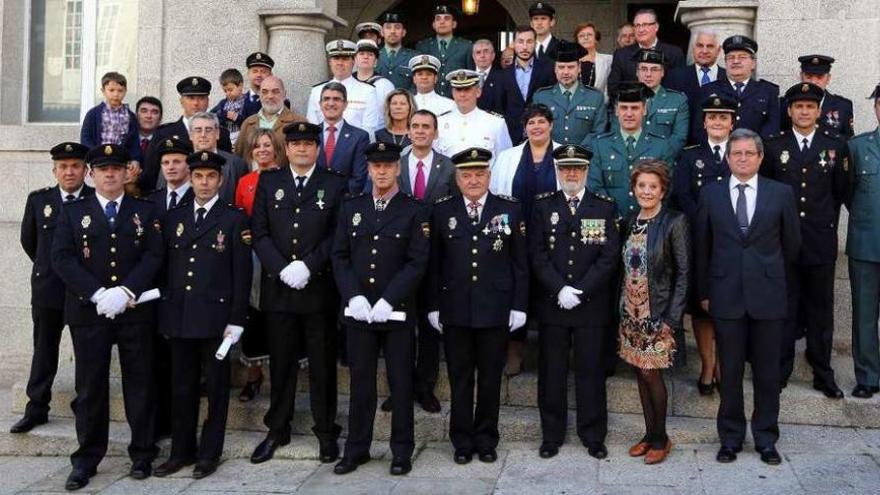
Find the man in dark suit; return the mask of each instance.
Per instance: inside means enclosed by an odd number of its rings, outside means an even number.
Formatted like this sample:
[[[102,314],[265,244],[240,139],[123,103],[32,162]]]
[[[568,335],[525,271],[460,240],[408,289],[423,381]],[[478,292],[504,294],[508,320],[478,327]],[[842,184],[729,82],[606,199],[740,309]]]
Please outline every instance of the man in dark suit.
[[[190,141],[190,132],[191,122],[194,115],[201,112],[207,112],[209,105],[209,95],[212,87],[209,81],[201,77],[196,76],[185,78],[178,82],[176,87],[179,94],[182,113],[181,117],[176,121],[160,125],[156,130],[144,155],[144,159],[141,165],[142,172],[136,182],[142,191],[151,191],[163,186],[158,182],[161,178],[158,151],[160,142],[169,137],[174,137],[186,141]],[[232,152],[232,146],[229,134],[226,129],[219,129],[219,135],[217,141],[217,148],[227,152]]]
[[[556,23],[556,12],[554,7],[546,2],[538,2],[531,4],[528,10],[530,25],[536,33],[535,59],[542,59],[546,56],[551,63],[555,56],[558,45],[560,40],[553,35],[552,30]]]
[[[500,106],[494,111],[504,116],[512,142],[515,146],[525,140],[522,118],[525,107],[531,103],[533,95],[540,88],[554,85],[556,81],[553,64],[549,59],[535,59],[535,31],[530,27],[517,27],[513,44],[516,55],[514,65],[502,70],[501,77],[501,89],[498,101]]]
[[[821,113],[818,121],[818,125],[839,135],[846,139],[852,138],[854,134],[853,117],[853,106],[852,101],[839,95],[833,94],[828,91],[828,86],[831,82],[831,66],[836,60],[832,57],[824,55],[815,54],[797,57],[801,65],[800,81],[817,85],[825,91],[823,99],[820,103]],[[784,98],[780,101],[781,123],[781,128],[786,129],[791,126],[791,119],[788,114],[788,105]]]
[[[702,129],[702,104],[704,100],[700,88],[719,79],[723,80],[727,78],[726,70],[716,63],[721,50],[721,44],[716,33],[704,31],[696,33],[692,48],[694,63],[683,67],[674,68],[668,71],[662,83],[665,87],[685,93],[691,113],[691,129]],[[697,143],[696,136],[689,136],[688,143],[693,144]]]
[[[450,4],[441,3],[434,7],[432,27],[436,35],[418,42],[415,50],[420,54],[432,55],[441,61],[441,66],[437,81],[436,92],[442,96],[452,97],[452,89],[446,78],[447,74],[459,69],[474,69],[474,63],[472,57],[472,43],[465,39],[454,36],[454,31],[457,26],[457,18],[460,14],[458,8]]]
[[[167,258],[160,315],[160,329],[170,340],[172,369],[174,376],[172,407],[172,444],[169,459],[155,470],[156,477],[168,476],[195,462],[192,476],[196,479],[204,478],[216,471],[223,449],[229,399],[230,359],[227,355],[217,358],[225,339],[234,344],[241,338],[247,314],[252,272],[251,237],[246,214],[240,209],[220,201],[219,192],[223,178],[222,173],[223,157],[207,151],[192,153],[186,160],[192,175],[193,200],[167,213],[163,229]],[[196,440],[199,413],[200,381],[204,376],[208,407],[198,444]]]
[[[315,433],[319,441],[320,462],[328,463],[336,460],[339,452],[337,441],[341,428],[335,423],[337,390],[335,321],[338,298],[330,266],[330,253],[339,207],[346,190],[346,180],[339,172],[316,165],[321,126],[309,123],[292,123],[285,128],[286,150],[290,165],[261,176],[256,194],[252,219],[255,249],[262,264],[261,309],[264,313],[271,365],[271,403],[263,421],[269,429],[266,439],[257,446],[250,461],[258,464],[271,459],[277,446],[289,444],[297,389],[300,356],[306,355],[309,360],[309,395]]]
[[[378,142],[370,145],[366,151],[372,188],[370,192],[351,196],[342,204],[331,256],[333,271],[339,292],[345,304],[341,319],[346,327],[351,383],[348,435],[343,458],[334,468],[334,473],[342,475],[356,470],[358,466],[369,461],[376,407],[376,372],[379,352],[382,348],[390,387],[393,393],[390,446],[392,456],[391,475],[404,475],[412,470],[411,458],[415,447],[412,374],[413,363],[416,290],[427,267],[430,248],[430,227],[428,211],[422,203],[399,190],[397,178],[400,173],[400,145]]]
[[[332,169],[348,179],[348,193],[357,194],[365,190],[365,186],[367,179],[367,164],[364,152],[371,141],[367,131],[351,125],[343,119],[343,113],[347,104],[347,93],[345,88],[342,84],[331,81],[324,86],[320,94],[320,106],[324,121],[321,123],[320,148],[317,160],[318,167]]]
[[[468,148],[451,157],[456,169],[456,183],[463,194],[445,197],[435,203],[431,217],[435,230],[431,248],[431,262],[428,275],[430,310],[427,318],[433,327],[444,334],[445,352],[452,396],[449,436],[455,449],[454,461],[459,464],[470,463],[475,452],[482,462],[495,463],[500,436],[498,428],[500,390],[509,333],[521,328],[527,320],[529,274],[527,258],[526,227],[520,204],[513,198],[489,193],[491,152],[482,148]],[[476,383],[476,407],[474,401]]]
[[[480,80],[481,94],[478,99],[477,106],[481,109],[487,111],[496,111],[499,106],[502,70],[495,65],[496,54],[494,46],[490,40],[486,39],[480,39],[474,42],[472,50],[475,65],[475,69],[480,75]]]
[[[637,62],[634,56],[640,48],[653,48],[664,53],[664,58],[666,62],[666,67],[670,70],[684,65],[685,59],[683,52],[679,47],[661,41],[656,37],[659,29],[658,17],[655,11],[651,9],[641,9],[634,15],[633,24],[635,28],[636,43],[626,47],[617,49],[613,55],[612,63],[607,85],[608,94],[612,101],[616,100],[617,89],[621,82],[637,80]]]
[[[222,202],[229,204],[235,203],[235,194],[239,179],[249,172],[249,166],[243,159],[229,151],[221,149],[219,145],[222,134],[219,120],[216,114],[209,112],[200,112],[192,116],[189,135],[194,152],[203,151],[209,151],[218,155],[224,159],[222,170],[224,179],[219,194]]]
[[[788,291],[789,299],[789,311],[782,354],[782,388],[786,386],[794,365],[796,340],[805,335],[807,343],[806,357],[813,370],[813,387],[832,399],[842,399],[844,395],[835,382],[831,359],[834,325],[834,295],[835,267],[839,248],[837,232],[840,208],[849,194],[850,171],[847,162],[849,152],[843,137],[826,128],[817,125],[821,114],[820,104],[826,92],[820,87],[810,83],[797,83],[785,93],[791,125],[766,141],[766,156],[762,168],[762,175],[789,185],[797,196],[803,245],[799,256],[791,268]]]
[[[570,351],[574,348],[576,367],[577,434],[590,455],[597,458],[606,458],[607,411],[604,367],[601,363],[605,337],[613,319],[613,297],[607,286],[613,285],[619,258],[620,246],[616,209],[611,199],[586,190],[587,167],[593,153],[577,145],[563,145],[553,152],[561,190],[540,195],[536,199],[529,226],[529,249],[532,270],[539,283],[532,297],[538,310],[540,323],[539,400],[543,440],[539,453],[542,458],[554,457],[564,441],[568,423],[567,390]]]
[[[737,35],[725,39],[722,45],[725,54],[726,66],[726,78],[701,86],[701,95],[703,99],[716,95],[737,101],[738,107],[734,129],[744,128],[752,130],[765,139],[779,130],[779,88],[774,83],[753,77],[756,64],[757,42],[745,36]],[[704,140],[706,135],[699,122],[692,122],[691,139],[697,141]]]
[[[729,180],[712,183],[701,190],[698,207],[696,249],[697,293],[702,306],[714,319],[721,370],[721,399],[717,421],[721,447],[716,457],[718,462],[727,463],[735,461],[746,435],[743,395],[743,378],[745,362],[751,363],[755,399],[751,425],[755,448],[764,463],[778,465],[782,460],[775,446],[779,436],[778,420],[780,387],[780,357],[787,307],[786,268],[797,256],[802,242],[796,204],[791,187],[757,175],[765,153],[761,137],[749,129],[736,129],[729,138],[727,152],[731,173]]]
[[[47,422],[51,398],[51,388],[57,371],[60,339],[64,325],[63,316],[64,286],[52,267],[50,256],[55,230],[63,204],[93,194],[94,190],[83,183],[87,169],[84,161],[88,148],[76,142],[63,142],[50,149],[56,185],[31,192],[28,196],[21,225],[20,243],[33,264],[31,278],[31,307],[34,349],[26,392],[29,399],[23,418],[11,426],[10,433],[23,433]]]
[[[158,451],[154,443],[154,390],[152,378],[152,333],[155,323],[155,310],[149,302],[136,303],[144,292],[150,289],[162,264],[163,250],[160,219],[155,205],[124,194],[125,167],[130,158],[124,147],[109,144],[96,146],[86,156],[95,184],[95,196],[68,203],[62,210],[52,247],[52,264],[66,287],[64,317],[71,330],[75,359],[76,398],[73,403],[79,447],[71,456],[72,470],[65,485],[66,490],[77,490],[87,485],[107,451],[109,423],[109,378],[112,347],[117,346],[122,369],[123,396],[126,406],[126,417],[131,429],[131,440],[128,449],[132,464],[129,475],[137,480],[151,476],[152,462]]]

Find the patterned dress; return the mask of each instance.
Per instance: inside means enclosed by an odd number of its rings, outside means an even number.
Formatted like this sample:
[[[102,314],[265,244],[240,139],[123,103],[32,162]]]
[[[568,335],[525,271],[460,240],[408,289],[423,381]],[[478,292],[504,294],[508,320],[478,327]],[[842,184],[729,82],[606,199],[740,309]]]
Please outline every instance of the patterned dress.
[[[667,326],[665,330],[660,319],[651,317],[650,312],[649,283],[648,277],[647,228],[651,220],[636,219],[632,232],[623,248],[624,276],[620,301],[621,316],[619,333],[620,341],[619,355],[626,362],[641,369],[660,369],[672,366],[676,346],[673,332]]]

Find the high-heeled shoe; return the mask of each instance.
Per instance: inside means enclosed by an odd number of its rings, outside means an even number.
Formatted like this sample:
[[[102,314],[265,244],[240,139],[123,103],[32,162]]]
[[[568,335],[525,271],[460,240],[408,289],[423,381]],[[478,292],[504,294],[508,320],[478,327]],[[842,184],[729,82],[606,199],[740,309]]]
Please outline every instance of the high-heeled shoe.
[[[707,384],[702,383],[699,377],[697,380],[697,386],[699,394],[703,396],[708,396],[712,395],[716,385],[714,382]]]
[[[248,402],[253,400],[259,393],[262,384],[264,379],[262,375],[256,380],[252,381],[248,381],[242,389],[240,393],[238,398],[240,402]]]

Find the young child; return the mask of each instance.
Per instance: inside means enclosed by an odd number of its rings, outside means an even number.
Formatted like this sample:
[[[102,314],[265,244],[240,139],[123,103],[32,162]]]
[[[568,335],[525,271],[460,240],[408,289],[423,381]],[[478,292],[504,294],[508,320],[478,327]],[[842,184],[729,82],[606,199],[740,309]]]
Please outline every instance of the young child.
[[[218,103],[211,111],[217,115],[220,121],[220,125],[228,130],[232,144],[234,145],[239,134],[241,125],[245,117],[243,113],[245,98],[244,94],[243,77],[240,71],[234,68],[230,68],[223,71],[220,77],[220,84],[227,98]]]
[[[108,72],[102,76],[101,84],[104,101],[91,109],[87,113],[82,123],[80,142],[89,148],[102,144],[115,144],[125,146],[133,160],[140,161],[141,153],[138,144],[138,126],[136,116],[123,101],[127,91],[127,81],[124,75],[116,72]]]

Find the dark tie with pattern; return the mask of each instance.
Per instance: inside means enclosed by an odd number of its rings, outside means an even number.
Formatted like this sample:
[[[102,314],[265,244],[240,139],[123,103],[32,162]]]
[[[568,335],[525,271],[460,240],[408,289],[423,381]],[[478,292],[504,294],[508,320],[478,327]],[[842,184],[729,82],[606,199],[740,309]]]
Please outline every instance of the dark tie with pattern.
[[[744,84],[741,82],[736,82],[735,85],[737,96],[737,98],[741,98],[743,93]]]
[[[702,71],[702,75],[700,83],[701,86],[705,85],[711,82],[709,75],[710,69],[707,67],[701,67],[700,70]]]
[[[568,203],[570,210],[572,214],[576,214],[575,213],[579,204],[579,200],[578,196],[573,196],[568,199]]]
[[[737,197],[735,213],[737,218],[737,221],[742,233],[746,233],[749,227],[749,223],[745,190],[749,187],[748,184],[737,184],[738,193],[738,197]]]
[[[468,214],[471,221],[474,226],[479,222],[479,210],[480,202],[470,202],[468,205]]]
[[[384,211],[387,205],[387,200],[383,198],[382,198],[375,200],[375,206],[376,210],[380,212]]]

